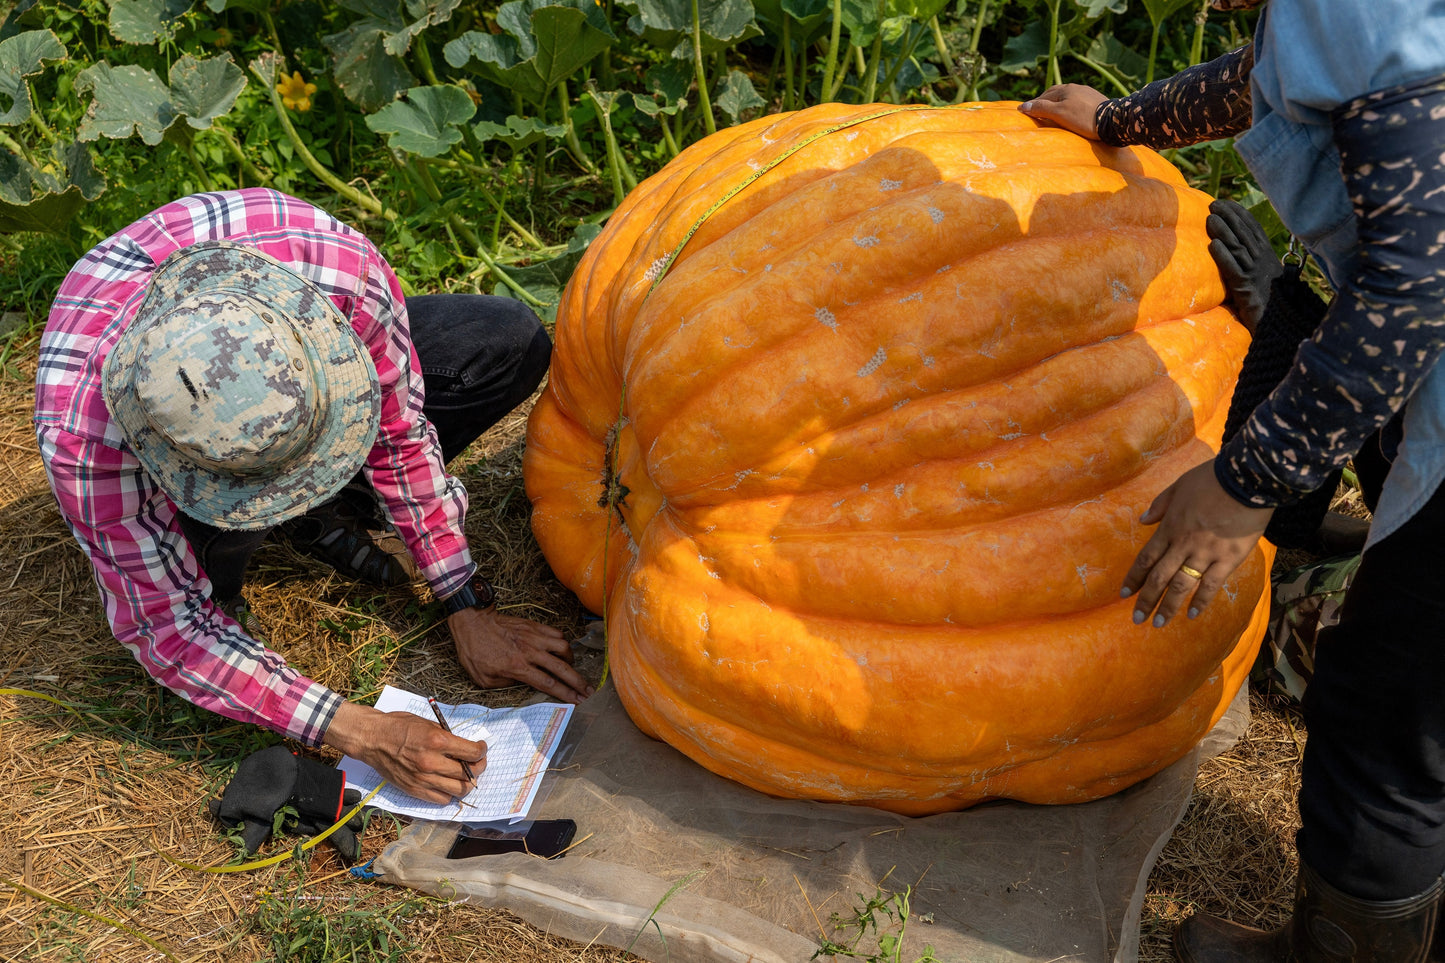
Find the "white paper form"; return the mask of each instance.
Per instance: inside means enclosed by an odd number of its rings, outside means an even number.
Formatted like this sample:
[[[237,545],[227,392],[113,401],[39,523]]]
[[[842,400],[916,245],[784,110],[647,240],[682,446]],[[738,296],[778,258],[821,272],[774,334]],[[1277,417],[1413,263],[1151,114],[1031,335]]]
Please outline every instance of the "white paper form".
[[[486,768],[479,774],[477,786],[465,798],[442,804],[428,803],[406,794],[389,783],[368,804],[403,815],[427,819],[469,822],[524,819],[570,720],[573,705],[546,703],[498,709],[472,704],[450,705],[438,703],[452,731],[461,738],[487,741]],[[407,711],[429,720],[436,721],[425,696],[386,685],[374,706],[381,711]],[[380,774],[358,759],[343,757],[338,767],[346,774],[348,786],[368,793],[382,781]]]

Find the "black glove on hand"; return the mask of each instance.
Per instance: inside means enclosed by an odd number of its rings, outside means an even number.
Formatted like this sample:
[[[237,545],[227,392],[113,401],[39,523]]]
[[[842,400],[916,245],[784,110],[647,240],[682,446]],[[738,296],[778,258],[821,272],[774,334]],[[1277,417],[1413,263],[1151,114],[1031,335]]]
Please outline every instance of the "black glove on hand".
[[[284,806],[291,806],[298,815],[282,824],[285,831],[314,835],[331,826],[349,806],[354,806],[361,797],[355,790],[345,792],[345,775],[338,770],[313,760],[299,757],[283,746],[277,745],[256,752],[242,760],[233,779],[219,798],[209,801],[210,811],[227,827],[241,827],[244,848],[247,854],[255,852],[271,836],[277,812]],[[326,839],[347,862],[353,861],[361,853],[358,833],[365,822],[359,814]]]
[[[1217,265],[1229,296],[1241,321],[1254,334],[1269,300],[1273,281],[1283,273],[1283,266],[1258,221],[1241,205],[1231,200],[1221,199],[1212,202],[1205,226],[1210,239],[1209,250]]]

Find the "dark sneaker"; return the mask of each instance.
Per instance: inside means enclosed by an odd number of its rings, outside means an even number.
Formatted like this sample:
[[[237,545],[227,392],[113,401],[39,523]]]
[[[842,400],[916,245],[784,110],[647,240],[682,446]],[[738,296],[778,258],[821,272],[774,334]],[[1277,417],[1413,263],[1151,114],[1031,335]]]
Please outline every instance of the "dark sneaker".
[[[406,584],[418,575],[419,571],[398,533],[384,518],[369,487],[353,482],[345,487],[336,497],[296,518],[282,522],[275,530],[276,535],[299,551],[329,563],[341,573],[378,585],[391,586]]]

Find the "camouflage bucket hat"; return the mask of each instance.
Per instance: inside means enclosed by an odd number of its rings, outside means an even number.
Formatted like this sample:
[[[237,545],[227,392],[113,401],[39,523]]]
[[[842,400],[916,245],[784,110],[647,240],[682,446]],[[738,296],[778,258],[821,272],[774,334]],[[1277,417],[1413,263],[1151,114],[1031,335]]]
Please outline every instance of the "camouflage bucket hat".
[[[378,377],[367,350],[346,319],[314,284],[270,257],[233,243],[214,241],[194,245],[171,254],[157,267],[142,304],[104,363],[103,388],[107,407],[130,448],[163,491],[188,515],[220,528],[256,530],[299,514],[333,496],[358,472],[376,437],[381,410]]]

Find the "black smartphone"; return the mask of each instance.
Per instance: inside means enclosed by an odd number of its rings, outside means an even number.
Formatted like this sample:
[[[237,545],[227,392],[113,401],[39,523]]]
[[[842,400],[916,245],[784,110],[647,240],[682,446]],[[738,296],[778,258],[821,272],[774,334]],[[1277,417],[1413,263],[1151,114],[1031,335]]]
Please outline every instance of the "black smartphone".
[[[510,852],[524,852],[550,859],[562,857],[576,834],[576,822],[570,819],[536,820],[528,827],[520,827],[515,831],[503,831],[488,827],[463,829],[459,832],[446,856],[447,860]]]

